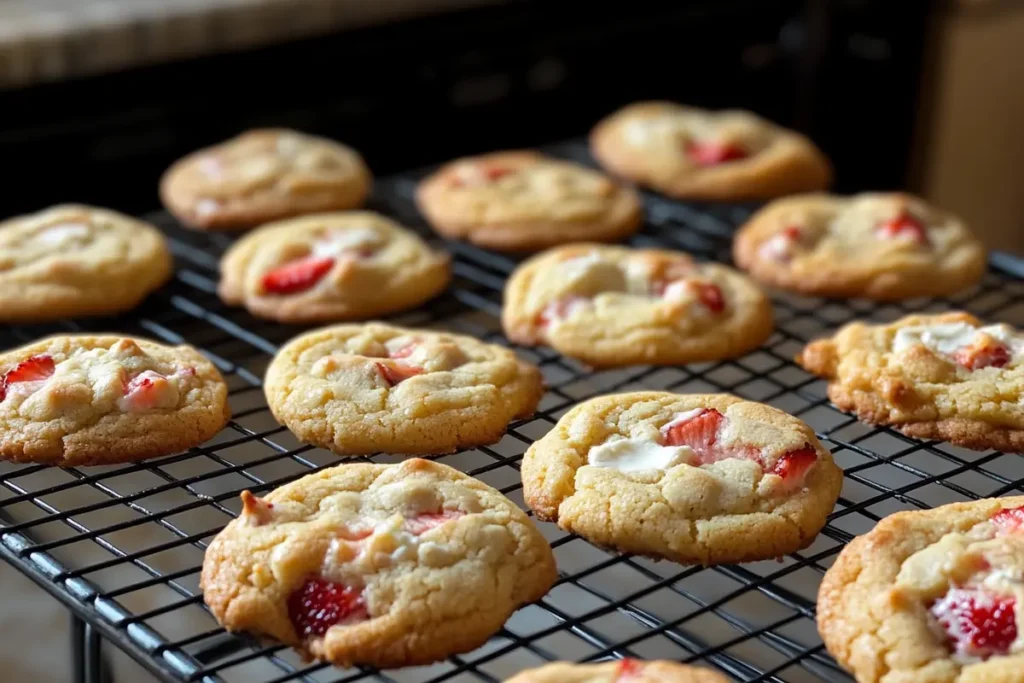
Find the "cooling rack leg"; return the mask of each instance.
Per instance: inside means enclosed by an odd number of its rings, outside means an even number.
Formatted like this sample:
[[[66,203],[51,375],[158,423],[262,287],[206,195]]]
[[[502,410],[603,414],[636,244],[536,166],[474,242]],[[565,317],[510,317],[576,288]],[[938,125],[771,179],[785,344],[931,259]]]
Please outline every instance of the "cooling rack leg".
[[[101,647],[102,643],[100,636],[92,627],[76,616],[71,615],[71,628],[72,674],[74,683],[113,683],[113,678],[104,660]]]

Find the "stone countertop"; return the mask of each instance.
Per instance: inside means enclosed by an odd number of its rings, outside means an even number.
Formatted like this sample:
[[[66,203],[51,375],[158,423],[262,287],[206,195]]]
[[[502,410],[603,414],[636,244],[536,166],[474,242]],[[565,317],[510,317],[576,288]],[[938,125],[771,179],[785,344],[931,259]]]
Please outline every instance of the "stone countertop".
[[[249,48],[309,36],[449,10],[499,3],[503,0],[0,0],[0,89],[121,70],[136,66]]]

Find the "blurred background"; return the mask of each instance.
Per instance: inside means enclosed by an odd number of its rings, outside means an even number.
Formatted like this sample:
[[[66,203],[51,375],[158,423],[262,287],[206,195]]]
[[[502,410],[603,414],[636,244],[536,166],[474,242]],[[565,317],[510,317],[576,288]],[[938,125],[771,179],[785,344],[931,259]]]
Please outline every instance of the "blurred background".
[[[377,174],[437,161],[462,153],[531,145],[584,134],[597,119],[633,99],[666,98],[707,107],[745,107],[810,134],[831,155],[838,169],[838,191],[909,188],[968,218],[991,246],[1018,251],[1024,246],[1024,173],[1024,3],[1017,0],[680,0],[674,1],[478,0],[6,0],[0,4],[0,151],[17,174],[16,191],[5,196],[7,214],[77,199],[133,212],[156,208],[156,178],[175,157],[254,125],[281,124],[338,138],[362,150]]]
[[[701,106],[747,108],[809,134],[834,159],[839,192],[906,188],[966,217],[990,246],[1024,254],[1024,2],[1017,0],[674,0],[24,0],[0,0],[0,154],[9,172],[2,213],[9,215],[64,201],[83,201],[137,213],[157,208],[156,183],[160,173],[178,156],[256,125],[284,125],[337,138],[362,151],[376,174],[437,162],[459,154],[538,144],[584,135],[598,118],[633,100],[663,98]],[[72,681],[63,649],[67,620],[63,609],[5,566],[0,568],[0,590],[5,597],[0,654],[7,680]],[[148,675],[119,660],[119,680],[148,681]],[[56,642],[46,655],[28,656],[42,642]]]

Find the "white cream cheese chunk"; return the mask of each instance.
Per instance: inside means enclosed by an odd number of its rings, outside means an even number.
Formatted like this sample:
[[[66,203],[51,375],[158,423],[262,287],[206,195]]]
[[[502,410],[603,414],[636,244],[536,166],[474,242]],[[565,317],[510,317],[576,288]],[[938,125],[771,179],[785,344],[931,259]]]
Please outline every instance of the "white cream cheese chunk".
[[[977,335],[982,332],[1006,345],[1014,356],[1020,354],[1024,348],[1024,338],[1015,334],[1010,325],[1000,324],[976,328],[965,322],[958,322],[932,325],[912,326],[900,328],[896,333],[893,344],[894,352],[899,353],[917,344],[922,344],[936,353],[947,355],[953,354],[959,349],[973,344]]]
[[[355,228],[351,229],[330,231],[324,238],[314,242],[312,255],[319,258],[336,257],[349,250],[375,246],[381,242],[381,238],[375,231],[364,228]]]
[[[631,472],[653,470],[666,470],[678,465],[692,463],[696,455],[688,446],[662,446],[647,438],[636,437],[627,439],[623,438],[610,440],[600,445],[591,448],[588,454],[588,465],[609,468],[624,472]]]

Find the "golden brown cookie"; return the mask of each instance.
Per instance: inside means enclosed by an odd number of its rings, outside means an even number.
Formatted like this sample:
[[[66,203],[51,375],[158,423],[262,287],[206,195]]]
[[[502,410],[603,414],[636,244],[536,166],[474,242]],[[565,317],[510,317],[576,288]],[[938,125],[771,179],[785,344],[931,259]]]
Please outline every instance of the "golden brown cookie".
[[[985,272],[986,251],[959,218],[937,209],[917,197],[901,193],[868,193],[849,197],[814,194],[776,200],[757,213],[738,231],[733,247],[734,261],[762,283],[806,294],[836,297],[865,297],[882,300],[895,300],[919,296],[940,296],[953,294],[978,282]]]
[[[172,259],[162,234],[153,226],[110,210],[70,204],[56,206],[37,213],[13,218],[0,223],[0,322],[36,322],[71,317],[111,314],[132,309],[171,277]]]
[[[464,239],[481,246],[506,251],[530,251],[580,240],[607,242],[622,239],[635,232],[642,223],[642,209],[638,195],[631,189],[619,185],[600,173],[571,162],[548,158],[529,151],[495,153],[452,161],[421,182],[416,197],[421,212],[439,233],[448,237]]]
[[[560,419],[552,431],[529,447],[521,466],[525,500],[541,520],[556,521],[560,527],[603,547],[684,563],[717,564],[771,559],[804,548],[814,540],[835,505],[842,483],[842,472],[807,424],[770,406],[725,395],[681,395],[662,392],[638,392],[598,397],[576,406]]]
[[[169,347],[146,340],[126,337],[81,335],[53,337],[0,354],[0,459],[68,466],[103,465],[166,455],[194,447],[213,437],[226,423],[230,415],[225,381],[211,362],[190,346]]]
[[[334,141],[285,129],[255,129],[217,145],[199,150],[175,162],[165,173],[160,182],[160,196],[166,208],[186,226],[204,230],[239,230],[270,221],[316,212],[347,210],[362,206],[370,190],[372,177],[362,158],[355,150]]]
[[[228,524],[207,549],[200,584],[212,613],[225,628],[272,637],[314,657],[342,666],[361,664],[384,668],[426,664],[482,646],[518,607],[542,598],[557,578],[552,548],[523,511],[493,488],[444,465],[416,458],[394,465],[350,463],[309,475],[260,498],[244,491],[242,516]]]
[[[930,510],[901,512],[886,517],[873,530],[847,545],[822,580],[818,597],[817,626],[828,649],[859,683],[1017,683],[1024,679],[1024,630],[1018,630],[1024,604],[1024,496],[953,504]]]
[[[595,664],[575,664],[563,662],[557,662],[521,672],[505,682],[507,683],[729,683],[727,678],[709,669],[691,666],[669,661],[642,661],[634,659],[623,659],[618,661]]]
[[[448,254],[433,251],[420,237],[383,216],[370,212],[343,212],[313,215],[270,224],[250,233],[235,243],[221,261],[220,297],[229,305],[243,305],[255,315],[290,323],[307,323],[375,317],[415,307],[442,292],[451,278]]]
[[[665,102],[642,102],[627,106],[600,122],[590,134],[591,153],[607,171],[678,198],[717,201],[768,199],[792,193],[826,189],[831,183],[832,173],[828,160],[806,136],[778,126],[747,111],[711,111]]]
[[[1007,324],[985,325],[971,314],[956,312],[937,315],[912,315],[888,324],[852,323],[841,328],[833,337],[810,343],[795,360],[808,371],[829,379],[828,396],[836,406],[872,424],[890,425],[915,438],[944,440],[968,448],[1024,453],[1024,335]]]
[[[773,331],[772,303],[749,278],[721,264],[695,262],[683,252],[590,244],[574,244],[545,251],[520,265],[507,282],[501,319],[508,339],[523,345],[547,344],[564,354],[598,367],[644,364],[673,365],[735,357],[759,346]]]
[[[379,323],[328,327],[296,337],[281,349],[266,372],[265,391],[273,415],[303,441],[328,448],[343,456],[374,453],[427,454],[443,453],[499,441],[511,419],[532,416],[543,392],[542,378],[537,368],[519,359],[511,350],[456,334],[399,328]]]

